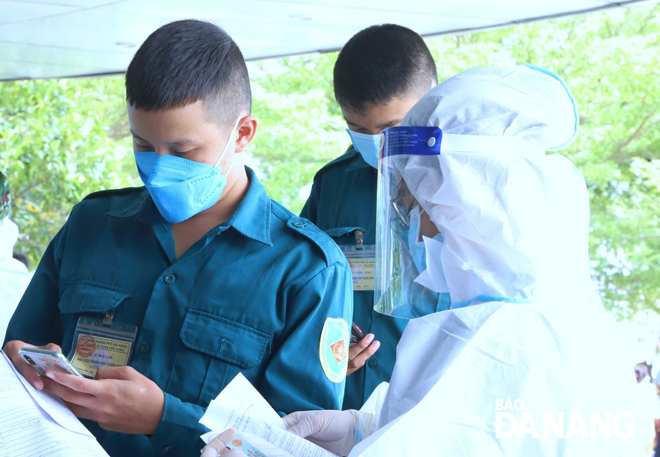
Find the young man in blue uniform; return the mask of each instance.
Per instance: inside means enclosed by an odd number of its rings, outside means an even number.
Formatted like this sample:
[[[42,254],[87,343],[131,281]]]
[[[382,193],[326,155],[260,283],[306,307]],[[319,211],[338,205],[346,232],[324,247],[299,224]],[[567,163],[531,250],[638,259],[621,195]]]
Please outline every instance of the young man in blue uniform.
[[[330,235],[345,252],[353,269],[354,297],[354,323],[367,334],[350,349],[350,357],[343,409],[359,409],[373,391],[381,382],[390,380],[395,361],[396,346],[408,321],[374,312],[373,266],[376,225],[376,200],[379,133],[386,128],[398,125],[409,110],[425,93],[437,84],[437,72],[434,60],[422,38],[410,29],[392,24],[368,27],[353,36],[341,50],[334,68],[334,85],[335,95],[344,116],[353,145],[346,153],[325,166],[316,174],[310,196],[301,214]]]
[[[251,96],[246,64],[238,47],[224,31],[209,23],[190,20],[171,23],[154,32],[135,54],[126,74],[128,111],[138,171],[146,187],[97,192],[75,206],[67,222],[50,244],[8,328],[6,354],[36,388],[45,388],[65,400],[73,412],[84,421],[111,456],[199,455],[205,428],[197,423],[208,404],[241,371],[278,412],[285,413],[303,409],[340,408],[342,404],[352,302],[350,269],[340,249],[323,232],[271,200],[253,172],[243,165],[242,152],[254,138],[258,120],[250,114]],[[18,348],[33,345],[69,354],[76,369],[96,376],[94,380],[51,371],[42,379],[19,357]]]

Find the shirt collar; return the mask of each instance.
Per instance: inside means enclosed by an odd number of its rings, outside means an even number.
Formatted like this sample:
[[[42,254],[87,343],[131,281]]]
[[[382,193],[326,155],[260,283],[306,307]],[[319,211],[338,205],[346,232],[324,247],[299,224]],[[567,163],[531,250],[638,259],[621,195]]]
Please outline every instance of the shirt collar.
[[[263,243],[267,245],[272,246],[270,235],[271,210],[272,202],[263,185],[261,184],[253,170],[246,166],[245,169],[250,183],[248,191],[237,209],[231,217],[228,222],[233,228],[247,237]]]
[[[247,165],[245,168],[249,181],[248,191],[236,210],[227,223],[244,236],[268,245],[272,246],[270,235],[271,201],[265,189],[253,171]],[[157,221],[164,221],[153,201],[148,191],[144,189],[143,194],[123,207],[106,213],[107,215],[115,217],[129,217],[136,216],[142,223],[151,224]]]

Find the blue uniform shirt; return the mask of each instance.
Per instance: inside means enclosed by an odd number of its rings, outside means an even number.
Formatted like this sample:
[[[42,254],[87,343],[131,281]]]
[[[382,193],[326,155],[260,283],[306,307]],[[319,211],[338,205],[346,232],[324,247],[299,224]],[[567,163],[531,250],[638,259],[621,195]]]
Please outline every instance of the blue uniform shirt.
[[[327,319],[342,319],[350,323],[352,312],[351,276],[345,257],[326,234],[271,200],[253,172],[247,168],[250,185],[247,194],[228,222],[218,225],[177,259],[170,224],[161,217],[147,190],[139,188],[94,193],[75,206],[68,221],[51,242],[9,326],[6,341],[18,339],[40,346],[53,342],[61,345],[65,356],[70,350],[78,317],[84,314],[96,315],[115,308],[114,321],[132,324],[140,328],[130,365],[155,382],[166,393],[162,421],[152,437],[103,431],[95,422],[84,421],[111,456],[198,456],[203,444],[199,436],[208,430],[198,423],[207,405],[241,371],[279,413],[313,409],[341,409],[344,387],[343,379],[330,381],[321,365],[319,343]]]
[[[316,174],[310,196],[302,211],[301,216],[307,218],[331,236],[339,245],[355,244],[355,229],[360,228],[364,233],[364,245],[375,245],[377,199],[377,171],[366,163],[358,152],[351,148],[348,152],[324,167]],[[396,347],[408,321],[377,313],[373,310],[374,293],[370,291],[354,291],[354,315],[353,320],[365,333],[373,333],[381,345],[375,355],[371,357],[365,366],[347,377],[343,409],[359,409],[379,384],[385,381],[389,382],[396,359]]]

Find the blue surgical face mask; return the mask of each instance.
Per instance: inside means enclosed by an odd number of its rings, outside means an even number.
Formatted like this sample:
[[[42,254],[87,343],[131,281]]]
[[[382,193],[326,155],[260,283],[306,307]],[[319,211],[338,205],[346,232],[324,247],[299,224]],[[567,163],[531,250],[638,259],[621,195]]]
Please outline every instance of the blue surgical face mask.
[[[393,310],[393,316],[411,319],[431,314],[451,308],[451,300],[448,293],[438,293],[414,282],[416,275],[403,277],[402,285],[405,303]],[[420,217],[423,211],[416,207],[410,213],[410,229],[408,233],[408,239],[409,251],[419,275],[427,269],[426,248],[426,243],[431,242],[444,243],[444,236],[438,233],[431,240],[423,241],[417,241],[420,237]],[[436,277],[436,280],[441,280],[445,282],[444,277],[440,279]]]
[[[373,135],[355,132],[348,129],[346,129],[351,139],[354,149],[360,153],[365,162],[375,169],[378,169],[379,154],[380,148],[380,134]]]
[[[411,319],[427,315],[446,310],[451,308],[451,299],[449,293],[437,293],[414,281],[417,275],[404,275],[402,282],[402,290],[405,303],[393,309],[392,316]],[[413,247],[413,252],[419,253],[414,255],[413,260],[420,273],[427,269],[425,242],[419,242],[419,250]],[[444,237],[440,234],[436,234],[432,240],[427,240],[426,242],[444,242]],[[439,279],[436,276],[436,280],[445,280]]]
[[[418,206],[414,208],[410,212],[409,218],[410,222],[410,226],[408,234],[408,245],[410,254],[417,269],[420,274],[427,269],[426,254],[426,248],[425,241],[418,241],[420,238],[423,239],[420,232],[421,228],[421,215],[425,211]],[[444,246],[444,236],[439,233],[434,235],[431,242],[437,242]],[[446,285],[446,282],[443,275],[442,279]]]
[[[213,206],[219,199],[227,183],[226,175],[230,172],[235,158],[235,154],[224,176],[222,172],[222,167],[218,165],[232,143],[233,134],[238,124],[238,119],[231,131],[225,147],[214,165],[200,163],[168,154],[160,156],[155,152],[134,152],[137,166],[141,178],[163,218],[171,223],[179,223]]]

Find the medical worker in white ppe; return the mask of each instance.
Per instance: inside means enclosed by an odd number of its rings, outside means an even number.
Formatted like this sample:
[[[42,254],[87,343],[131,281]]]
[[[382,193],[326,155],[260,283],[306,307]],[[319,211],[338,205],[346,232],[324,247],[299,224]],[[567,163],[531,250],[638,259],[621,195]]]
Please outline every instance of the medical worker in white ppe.
[[[588,197],[584,178],[565,157],[544,152],[565,147],[577,136],[578,117],[575,102],[561,79],[539,67],[474,68],[445,81],[426,94],[411,110],[400,127],[385,131],[380,169],[376,311],[419,317],[409,323],[397,350],[397,360],[390,386],[375,414],[327,411],[294,413],[285,419],[295,433],[309,438],[339,455],[424,455],[471,456],[630,456],[643,451],[642,439],[650,430],[637,412],[632,368],[619,356],[622,345],[590,282],[588,246],[589,218]],[[418,287],[451,294],[452,310],[444,311],[425,307],[426,300],[416,300]],[[405,271],[411,257],[421,273],[411,281]],[[594,377],[584,375],[585,365],[607,369]]]
[[[528,66],[475,68],[456,75],[432,89],[410,111],[399,127],[387,129],[383,135],[379,177],[376,292],[376,312],[412,317],[397,348],[397,358],[391,382],[376,390],[362,411],[311,411],[294,413],[284,418],[291,431],[341,456],[408,456],[423,455],[485,457],[629,456],[644,455],[644,444],[652,438],[651,423],[639,413],[632,367],[627,362],[614,323],[605,312],[590,280],[588,247],[589,209],[585,180],[568,159],[545,151],[565,148],[577,135],[578,119],[576,103],[561,79],[544,69]],[[423,298],[430,293],[450,293],[452,305],[450,310],[435,309],[437,301]],[[598,376],[589,376],[590,367],[598,367]]]

